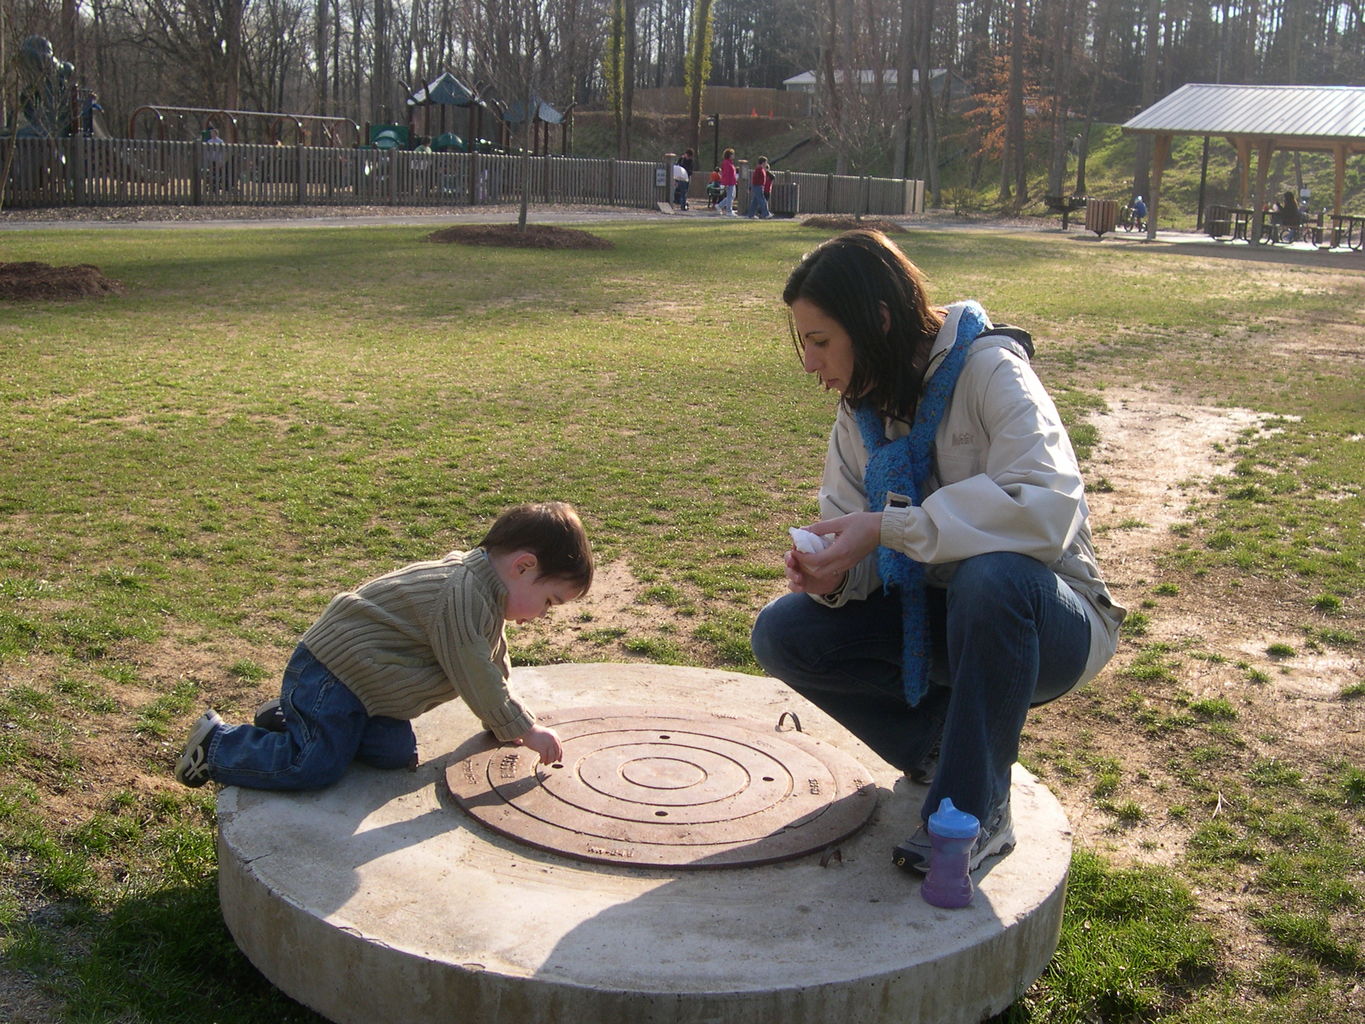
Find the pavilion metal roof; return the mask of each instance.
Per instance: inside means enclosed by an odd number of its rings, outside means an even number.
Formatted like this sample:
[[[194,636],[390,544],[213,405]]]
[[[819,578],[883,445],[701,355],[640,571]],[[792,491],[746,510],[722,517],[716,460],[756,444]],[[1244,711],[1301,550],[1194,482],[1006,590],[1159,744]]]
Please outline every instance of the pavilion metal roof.
[[[1316,144],[1326,149],[1332,142],[1365,144],[1365,87],[1333,86],[1187,84],[1130,119],[1122,127],[1125,132],[1258,136]],[[1302,144],[1291,148],[1311,148]]]

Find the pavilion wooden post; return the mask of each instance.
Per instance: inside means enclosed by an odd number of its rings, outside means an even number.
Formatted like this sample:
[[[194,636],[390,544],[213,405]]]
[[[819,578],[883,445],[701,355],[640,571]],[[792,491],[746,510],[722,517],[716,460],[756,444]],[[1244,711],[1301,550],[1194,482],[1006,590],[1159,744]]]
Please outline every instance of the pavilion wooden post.
[[[1239,165],[1239,205],[1244,208],[1249,205],[1249,179],[1250,157],[1250,141],[1239,137],[1227,139],[1237,153]]]
[[[1153,242],[1156,238],[1159,210],[1162,175],[1164,165],[1169,159],[1172,137],[1170,133],[1156,133],[1154,141],[1154,152],[1150,178],[1151,192],[1148,214],[1146,239]]]
[[[1268,137],[1257,140],[1257,164],[1256,187],[1254,199],[1253,237],[1249,240],[1252,245],[1261,245],[1265,225],[1266,187],[1272,150],[1272,140]]]
[[[1334,191],[1333,216],[1339,218],[1342,214],[1342,206],[1344,190],[1345,167],[1347,154],[1345,144],[1337,143],[1332,148],[1335,168]]]

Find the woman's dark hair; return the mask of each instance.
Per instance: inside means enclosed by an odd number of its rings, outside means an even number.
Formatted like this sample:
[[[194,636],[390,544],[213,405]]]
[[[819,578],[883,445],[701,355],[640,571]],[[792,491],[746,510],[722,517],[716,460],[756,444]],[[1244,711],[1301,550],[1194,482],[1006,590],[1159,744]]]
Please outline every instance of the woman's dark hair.
[[[568,581],[580,587],[580,596],[588,591],[592,581],[594,569],[592,553],[584,527],[574,508],[566,502],[553,501],[524,504],[510,508],[499,515],[479,545],[491,554],[527,550],[536,556],[538,563],[538,578],[547,576]]]
[[[945,313],[928,305],[925,276],[892,241],[879,231],[854,230],[832,238],[805,255],[789,276],[782,299],[789,306],[799,298],[812,303],[846,329],[853,343],[854,367],[842,400],[851,409],[865,402],[886,415],[911,420],[919,396],[928,358]],[[793,339],[799,353],[804,346],[793,325]]]

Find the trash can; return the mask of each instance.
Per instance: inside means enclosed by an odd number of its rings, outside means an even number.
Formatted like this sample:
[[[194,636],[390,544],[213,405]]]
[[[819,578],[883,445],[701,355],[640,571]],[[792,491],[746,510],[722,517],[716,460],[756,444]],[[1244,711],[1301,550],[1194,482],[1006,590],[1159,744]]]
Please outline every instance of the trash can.
[[[799,211],[799,184],[795,183],[787,184],[774,184],[770,201],[770,211],[775,215],[795,216]]]
[[[1112,232],[1117,224],[1118,214],[1118,202],[1114,200],[1088,199],[1086,206],[1085,228],[1096,233],[1099,237],[1108,232]]]

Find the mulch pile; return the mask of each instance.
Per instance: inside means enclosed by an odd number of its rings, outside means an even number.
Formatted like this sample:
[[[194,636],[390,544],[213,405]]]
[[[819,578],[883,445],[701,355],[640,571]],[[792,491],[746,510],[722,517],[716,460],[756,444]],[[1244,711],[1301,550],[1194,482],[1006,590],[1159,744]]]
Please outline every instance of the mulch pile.
[[[468,224],[441,229],[428,235],[426,240],[442,243],[545,249],[613,249],[613,243],[583,230],[540,224],[527,224],[524,231],[514,224]]]
[[[0,299],[54,299],[95,297],[122,293],[124,289],[120,283],[106,276],[95,266],[86,264],[62,266],[54,266],[39,262],[0,262]]]
[[[860,219],[851,215],[812,215],[801,219],[801,226],[840,231],[859,229],[880,231],[885,234],[905,233],[906,229],[895,221],[865,217]]]

